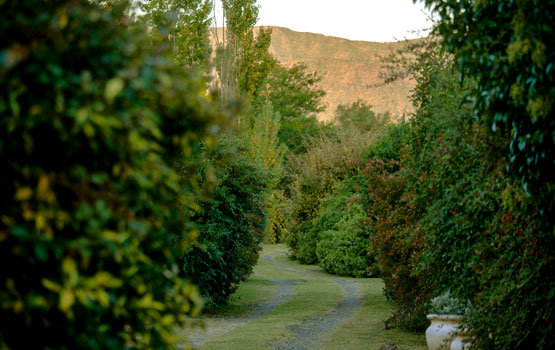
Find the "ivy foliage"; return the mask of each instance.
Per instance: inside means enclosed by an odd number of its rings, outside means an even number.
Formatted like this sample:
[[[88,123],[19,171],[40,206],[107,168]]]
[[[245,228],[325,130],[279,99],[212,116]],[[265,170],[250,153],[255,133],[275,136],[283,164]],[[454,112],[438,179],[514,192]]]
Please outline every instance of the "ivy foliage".
[[[108,12],[86,1],[68,0],[47,1],[31,0],[22,2],[8,0],[0,3],[4,18],[0,23],[0,164],[1,171],[0,234],[0,347],[15,349],[173,349],[175,340],[173,328],[188,323],[188,315],[197,315],[202,303],[195,287],[179,277],[176,257],[198,234],[185,213],[195,206],[195,198],[199,190],[193,154],[199,142],[214,142],[212,134],[221,116],[202,96],[202,84],[168,61],[166,53],[151,53],[145,28],[134,28],[116,5]],[[179,161],[183,164],[181,173],[174,167]]]

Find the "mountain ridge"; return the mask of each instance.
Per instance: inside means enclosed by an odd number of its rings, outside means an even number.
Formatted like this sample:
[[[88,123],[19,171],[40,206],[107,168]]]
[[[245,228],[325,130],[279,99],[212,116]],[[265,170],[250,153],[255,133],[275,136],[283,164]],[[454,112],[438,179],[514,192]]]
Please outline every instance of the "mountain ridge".
[[[327,105],[326,110],[318,115],[319,120],[328,121],[332,119],[338,104],[350,104],[358,100],[362,100],[373,106],[374,111],[380,113],[389,112],[395,120],[414,111],[409,98],[410,92],[414,86],[414,80],[407,78],[384,85],[380,73],[384,72],[379,57],[384,57],[405,45],[405,42],[395,42],[385,43],[346,39],[322,34],[306,32],[298,32],[287,28],[276,26],[262,26],[262,28],[272,28],[272,40],[270,51],[282,65],[289,66],[301,63],[307,66],[309,72],[316,71],[322,79],[318,86],[326,92],[323,102]]]

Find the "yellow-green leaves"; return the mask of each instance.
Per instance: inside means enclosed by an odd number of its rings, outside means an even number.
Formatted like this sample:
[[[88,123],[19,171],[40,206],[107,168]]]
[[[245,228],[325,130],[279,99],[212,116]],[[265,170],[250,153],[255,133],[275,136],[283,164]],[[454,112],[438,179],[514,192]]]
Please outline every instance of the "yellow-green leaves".
[[[59,306],[60,310],[67,313],[68,312],[75,301],[75,295],[72,289],[64,289],[60,291],[59,298]]]
[[[30,199],[33,194],[33,190],[29,187],[24,187],[18,189],[15,195],[15,199],[18,201],[24,201]]]
[[[177,200],[184,193],[192,203],[204,185],[196,179],[199,161],[189,157],[183,169],[179,166],[187,145],[193,157],[196,145],[215,130],[212,125],[223,119],[202,95],[203,85],[182,69],[172,64],[166,52],[150,49],[146,29],[129,28],[142,24],[129,21],[115,3],[107,13],[94,1],[3,0],[0,4],[4,28],[13,28],[0,58],[0,115],[6,116],[6,128],[0,128],[0,157],[3,161],[1,192],[5,194],[0,217],[0,262],[4,281],[11,281],[12,290],[0,293],[0,324],[10,324],[10,332],[23,333],[31,327],[39,326],[48,337],[6,337],[6,329],[0,329],[0,348],[45,350],[75,347],[84,328],[95,349],[118,350],[129,347],[168,349],[175,325],[183,325],[186,317],[181,304],[195,305],[183,287],[188,284],[175,271],[174,244],[187,236],[192,227]]]
[[[100,271],[88,280],[86,284],[91,287],[95,287],[116,288],[123,286],[123,280],[115,277],[108,272],[104,271]]]
[[[108,102],[113,102],[113,101],[118,94],[123,90],[124,86],[124,82],[122,78],[117,77],[115,78],[110,79],[106,85],[105,92],[105,97]]]

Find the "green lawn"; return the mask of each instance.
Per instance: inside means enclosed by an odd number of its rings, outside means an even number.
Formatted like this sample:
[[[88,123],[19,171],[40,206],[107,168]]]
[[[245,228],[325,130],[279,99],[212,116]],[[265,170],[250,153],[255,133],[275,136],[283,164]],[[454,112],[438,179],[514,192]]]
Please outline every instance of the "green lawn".
[[[304,324],[302,320],[329,312],[343,297],[344,290],[331,280],[339,278],[325,273],[317,266],[302,265],[288,259],[284,254],[288,248],[282,245],[266,245],[263,254],[250,279],[241,285],[227,306],[214,310],[204,316],[207,327],[222,327],[242,318],[260,304],[268,301],[276,289],[272,281],[276,279],[291,281],[293,294],[286,300],[267,315],[249,323],[244,323],[225,333],[210,337],[198,347],[199,350],[224,349],[228,350],[271,349],[273,345],[292,336],[291,327]],[[390,306],[382,294],[383,282],[379,279],[356,279],[361,295],[361,305],[350,319],[343,322],[340,326],[324,335],[319,343],[313,347],[320,350],[345,349],[377,349],[387,341],[392,341],[402,349],[426,349],[424,334],[415,334],[397,330],[383,330],[383,322],[390,313]],[[264,256],[274,256],[274,261],[300,272],[285,269],[264,259]],[[181,332],[181,336],[189,335],[190,331]]]

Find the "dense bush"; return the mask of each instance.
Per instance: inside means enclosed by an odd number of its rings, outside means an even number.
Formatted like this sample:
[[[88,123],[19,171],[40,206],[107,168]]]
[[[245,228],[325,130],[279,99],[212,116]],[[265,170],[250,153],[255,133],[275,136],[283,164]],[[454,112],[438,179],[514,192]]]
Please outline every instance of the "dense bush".
[[[424,233],[417,223],[417,212],[415,193],[408,188],[411,177],[407,170],[402,164],[395,160],[386,161],[375,157],[368,164],[363,173],[366,177],[367,190],[365,208],[368,215],[368,224],[372,232],[370,246],[375,253],[385,285],[385,295],[394,302],[395,307],[393,317],[390,321],[405,328],[415,330],[427,327],[425,304],[431,295],[432,286],[415,274],[419,259],[418,253],[422,247]]]
[[[554,327],[555,301],[553,276],[555,269],[554,202],[553,161],[554,157],[553,86],[553,21],[554,1],[511,1],[500,3],[485,1],[425,1],[440,14],[437,32],[443,36],[446,48],[452,53],[466,83],[471,85],[472,108],[469,113],[479,123],[462,129],[452,122],[451,133],[435,133],[443,145],[442,166],[435,162],[433,168],[444,171],[429,183],[436,191],[432,206],[422,222],[430,228],[424,255],[426,267],[433,268],[442,289],[453,288],[452,292],[457,297],[471,300],[473,306],[464,321],[470,330],[473,348],[549,349],[555,347]],[[467,136],[455,136],[466,128]]]
[[[190,157],[194,146],[214,130],[215,111],[202,96],[202,86],[180,69],[176,69],[165,57],[145,51],[150,47],[145,30],[126,27],[127,19],[114,7],[107,13],[86,1],[9,1],[0,2],[3,19],[0,23],[0,189],[3,198],[0,204],[0,281],[0,347],[14,349],[159,349],[174,348],[173,328],[186,322],[186,315],[198,313],[201,302],[195,288],[180,278],[174,256],[196,236],[182,207],[191,207],[196,189],[193,162],[184,165],[182,176],[174,170],[175,164],[185,156]]]
[[[310,232],[312,225],[312,221],[318,214],[322,208],[322,199],[331,192],[335,184],[356,174],[361,152],[372,142],[372,137],[354,130],[339,130],[337,139],[323,138],[313,139],[306,153],[290,157],[287,166],[292,179],[289,189],[289,200],[287,209],[291,220],[286,241],[291,248],[293,257],[303,263],[317,263],[316,248],[316,240]]]
[[[318,241],[316,251],[319,266],[327,272],[343,276],[362,277],[374,277],[379,273],[374,254],[368,249],[371,232],[365,224],[366,215],[362,205],[360,192],[362,188],[360,179],[350,178],[336,185],[334,190],[322,201],[322,209],[317,217],[313,220],[309,235]]]
[[[266,168],[261,167],[247,154],[248,144],[235,138],[226,140],[215,150],[210,151],[208,161],[217,165],[217,184],[213,193],[213,198],[202,202],[200,212],[193,217],[201,233],[197,244],[189,248],[182,260],[182,273],[199,287],[202,293],[210,304],[220,305],[227,301],[227,299],[250,274],[258,259],[266,223],[266,207],[270,175]]]
[[[392,122],[388,113],[382,114],[375,113],[372,109],[372,107],[362,100],[358,100],[349,105],[339,105],[336,110],[333,121],[343,128],[352,128],[365,133],[371,132],[378,133]]]

